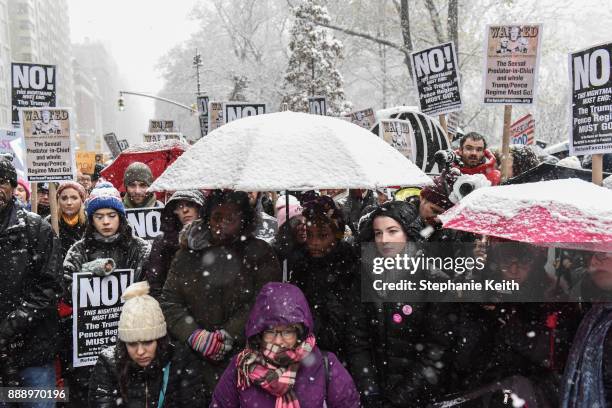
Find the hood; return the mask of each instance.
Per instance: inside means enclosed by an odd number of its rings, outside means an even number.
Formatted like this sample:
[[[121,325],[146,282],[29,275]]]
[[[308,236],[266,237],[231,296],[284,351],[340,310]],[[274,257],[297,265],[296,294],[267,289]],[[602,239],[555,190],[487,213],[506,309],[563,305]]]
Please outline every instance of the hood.
[[[461,167],[460,170],[462,174],[472,174],[485,173],[488,171],[495,170],[496,159],[489,149],[484,149],[484,157],[485,161],[479,165],[474,167]],[[458,149],[455,153],[459,154]]]
[[[163,210],[162,209],[161,231],[165,233],[178,233],[183,227],[174,212],[177,203],[182,200],[191,202],[200,206],[200,219],[201,217],[205,199],[204,195],[199,191],[195,190],[178,190],[167,201]]]
[[[258,334],[267,329],[275,326],[302,323],[306,328],[308,333],[312,333],[314,325],[310,307],[303,293],[298,287],[287,283],[273,282],[267,284],[261,289],[251,310],[245,329],[245,333],[247,338]]]

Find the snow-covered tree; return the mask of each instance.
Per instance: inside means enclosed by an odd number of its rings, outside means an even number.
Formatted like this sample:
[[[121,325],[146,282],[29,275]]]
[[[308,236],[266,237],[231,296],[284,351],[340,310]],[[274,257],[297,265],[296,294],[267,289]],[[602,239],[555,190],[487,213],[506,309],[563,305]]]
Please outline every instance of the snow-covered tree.
[[[297,111],[308,111],[308,96],[327,96],[328,114],[337,115],[350,110],[351,104],[345,100],[343,78],[338,69],[338,63],[343,57],[343,46],[341,42],[333,37],[329,30],[316,24],[316,22],[330,22],[330,17],[326,8],[322,5],[320,0],[305,0],[292,9],[295,20],[291,30],[289,48],[291,52],[283,86],[283,103],[287,103],[290,110]]]

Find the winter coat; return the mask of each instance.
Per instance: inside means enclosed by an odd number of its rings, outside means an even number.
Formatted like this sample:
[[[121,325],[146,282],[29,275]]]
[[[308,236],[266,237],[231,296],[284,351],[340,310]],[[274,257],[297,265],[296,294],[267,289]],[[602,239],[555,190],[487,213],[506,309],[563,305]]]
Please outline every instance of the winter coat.
[[[132,362],[129,363],[129,372],[127,388],[127,401],[122,399],[119,384],[119,374],[118,359],[115,346],[104,349],[99,356],[90,380],[89,397],[89,408],[100,408],[125,407],[131,408],[148,407],[158,407],[159,398],[163,383],[163,368],[169,363],[169,373],[163,405],[164,408],[201,406],[205,406],[201,368],[197,357],[186,346],[178,344],[174,345],[170,344],[166,355],[161,357],[161,363],[153,363],[144,369]]]
[[[203,224],[203,220],[193,221],[184,231],[182,247],[175,256],[162,292],[160,304],[164,313],[170,333],[181,342],[185,342],[195,330],[201,328],[211,331],[223,329],[230,333],[236,341],[234,348],[244,346],[243,328],[256,295],[266,282],[282,280],[280,268],[271,247],[261,240],[251,237],[237,241],[228,246],[214,245],[210,242],[208,229]],[[212,391],[222,371],[230,359],[215,363],[207,361],[205,374],[208,390]]]
[[[19,368],[44,365],[53,360],[58,339],[57,297],[61,292],[61,274],[60,243],[48,223],[35,214],[27,211],[17,205],[14,199],[0,214],[0,259],[2,263],[0,270],[0,343],[8,342],[10,362],[0,361],[0,368]]]
[[[564,408],[592,407],[596,406],[605,407],[612,407],[612,303],[602,303],[593,305],[582,321],[572,345],[562,383],[563,387],[560,400],[560,406]]]
[[[317,337],[317,344],[323,349],[335,353],[340,360],[347,363],[360,392],[377,392],[375,373],[372,363],[370,334],[364,307],[360,297],[360,272],[359,257],[355,249],[345,241],[339,241],[334,249],[324,258],[313,258],[306,253],[302,258],[294,258],[290,266],[292,272],[289,281],[302,289],[314,312],[314,332]]]
[[[73,226],[67,224],[61,216],[58,221],[59,231],[59,236],[61,244],[61,259],[63,260],[71,246],[82,238],[84,234],[87,225],[78,223]],[[51,217],[50,215],[44,219],[51,225]]]
[[[485,161],[477,166],[473,167],[469,167],[465,166],[459,168],[462,174],[466,174],[470,175],[477,174],[483,174],[490,181],[492,186],[495,186],[499,184],[501,180],[501,172],[496,169],[496,161],[495,157],[491,151],[485,148],[484,153],[484,157]],[[456,154],[459,155],[459,151],[455,151]]]
[[[356,198],[349,193],[345,200],[341,200],[337,203],[342,210],[343,216],[347,226],[351,229],[353,236],[357,236],[358,232],[359,221],[366,207],[371,206],[375,206],[377,202],[376,198],[370,189],[362,199]]]
[[[176,205],[179,201],[189,201],[197,204],[201,207],[204,203],[202,194],[198,192],[199,196],[189,191],[178,191],[170,198],[162,211],[160,228],[161,232],[153,241],[150,255],[143,266],[143,273],[150,285],[151,295],[157,298],[161,296],[162,289],[167,277],[172,260],[179,249],[179,233],[183,227],[178,218],[174,213]]]
[[[93,226],[89,226],[83,238],[74,244],[69,250],[64,260],[63,266],[65,278],[69,284],[71,282],[73,273],[81,272],[83,264],[102,258],[112,258],[115,263],[115,269],[134,269],[134,282],[142,281],[144,278],[142,271],[143,262],[148,258],[150,250],[150,244],[146,241],[138,237],[132,235],[132,230],[127,224],[126,220],[122,218],[119,230],[119,236],[117,240],[113,242],[105,242],[95,237]],[[70,294],[66,294],[68,299],[72,298]]]
[[[329,362],[327,371],[320,347],[316,346],[307,358],[308,364],[301,363],[297,372],[294,389],[301,408],[319,408],[325,406],[332,408],[353,408],[359,406],[359,397],[352,380],[348,373],[333,353],[326,353]],[[266,286],[258,297],[250,315],[245,331],[248,338],[277,325],[286,325],[302,323],[308,333],[312,333],[313,323],[310,307],[303,294],[292,285],[272,283]],[[252,385],[244,390],[239,390],[237,386],[237,377],[236,358],[233,358],[214,391],[211,407],[218,408],[258,407],[263,408],[274,407],[276,398],[257,385]]]

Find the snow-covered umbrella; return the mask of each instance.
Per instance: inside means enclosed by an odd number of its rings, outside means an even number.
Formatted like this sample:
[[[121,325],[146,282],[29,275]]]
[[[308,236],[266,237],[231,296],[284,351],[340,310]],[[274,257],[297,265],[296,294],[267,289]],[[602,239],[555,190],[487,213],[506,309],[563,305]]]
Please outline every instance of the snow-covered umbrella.
[[[249,117],[231,122],[210,133],[174,162],[150,187],[150,191],[164,191],[186,189],[229,189],[245,191],[272,191],[287,190],[302,191],[323,188],[355,188],[372,189],[393,186],[420,186],[430,184],[431,179],[395,149],[369,131],[351,123],[331,117],[292,112],[281,112]]]
[[[540,245],[608,252],[612,250],[612,191],[580,179],[563,179],[532,183],[481,188],[468,195],[457,205],[440,216],[444,227]]]

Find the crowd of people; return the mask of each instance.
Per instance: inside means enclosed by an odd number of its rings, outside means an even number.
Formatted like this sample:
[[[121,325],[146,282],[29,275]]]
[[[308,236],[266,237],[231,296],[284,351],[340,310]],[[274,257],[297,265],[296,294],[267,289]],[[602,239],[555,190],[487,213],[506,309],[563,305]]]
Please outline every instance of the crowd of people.
[[[182,407],[186,406],[303,408],[388,407],[463,406],[612,407],[612,254],[546,248],[442,228],[438,217],[457,203],[453,186],[462,175],[474,176],[474,188],[501,184],[499,164],[483,136],[472,132],[463,137],[458,149],[439,154],[444,169],[428,187],[399,190],[319,190],[278,196],[278,192],[202,191],[175,191],[163,202],[147,190],[155,178],[146,164],[134,162],[125,170],[123,198],[116,187],[98,176],[79,175],[76,182],[61,183],[50,198],[48,186],[38,183],[36,211],[30,212],[30,185],[19,178],[9,157],[0,159],[0,385],[6,387],[69,388],[68,407]],[[390,301],[383,296],[363,302],[363,274],[372,261],[364,249],[368,244],[380,258],[420,252],[433,256],[456,256],[467,251],[485,258],[487,267],[472,279],[498,277],[522,283],[523,290],[543,293],[542,302],[520,303],[510,294],[500,290],[484,302]],[[134,283],[124,291],[116,344],[101,351],[94,366],[74,367],[73,360],[72,284],[77,272],[106,276],[121,268],[134,271]],[[162,207],[161,234],[148,242],[134,235],[126,216],[126,209]],[[513,148],[512,176],[517,176],[538,164],[538,157],[526,147]],[[50,200],[57,200],[58,231],[51,228]],[[416,274],[435,280],[442,271],[423,269]],[[442,278],[453,280],[466,278],[448,273]],[[37,406],[55,406],[51,401]]]

